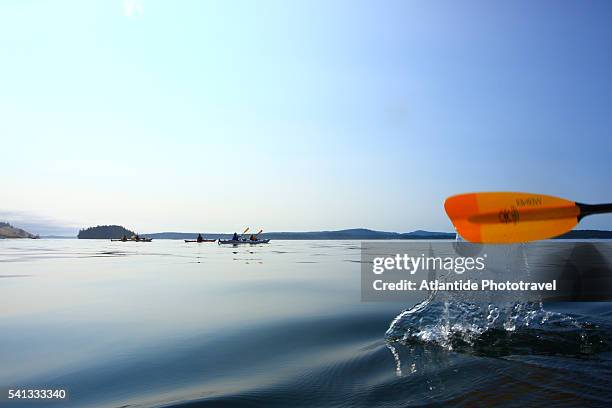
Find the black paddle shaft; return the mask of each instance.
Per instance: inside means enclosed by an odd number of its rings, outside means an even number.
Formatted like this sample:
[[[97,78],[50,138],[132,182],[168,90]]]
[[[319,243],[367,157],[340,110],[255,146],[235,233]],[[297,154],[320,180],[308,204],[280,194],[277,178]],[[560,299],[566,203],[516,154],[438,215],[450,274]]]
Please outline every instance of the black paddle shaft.
[[[596,214],[608,213],[612,213],[612,203],[606,204],[598,204],[594,205],[588,204],[576,203],[580,210],[579,220],[586,216]]]

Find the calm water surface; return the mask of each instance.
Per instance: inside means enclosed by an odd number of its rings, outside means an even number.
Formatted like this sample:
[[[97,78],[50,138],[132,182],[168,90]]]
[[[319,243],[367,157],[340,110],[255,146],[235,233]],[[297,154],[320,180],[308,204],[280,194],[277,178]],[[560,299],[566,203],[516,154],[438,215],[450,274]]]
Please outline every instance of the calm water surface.
[[[513,406],[612,406],[612,309],[608,303],[583,303],[544,305],[516,304],[503,308],[478,310],[472,305],[433,301],[413,308],[414,304],[364,303],[360,301],[360,243],[356,241],[276,241],[269,245],[232,248],[210,243],[197,244],[160,240],[149,243],[43,239],[39,240],[0,240],[0,389],[23,387],[66,388],[70,397],[56,406],[80,407],[219,406],[337,407],[466,406],[500,405]],[[4,406],[45,406],[44,402],[0,402]]]

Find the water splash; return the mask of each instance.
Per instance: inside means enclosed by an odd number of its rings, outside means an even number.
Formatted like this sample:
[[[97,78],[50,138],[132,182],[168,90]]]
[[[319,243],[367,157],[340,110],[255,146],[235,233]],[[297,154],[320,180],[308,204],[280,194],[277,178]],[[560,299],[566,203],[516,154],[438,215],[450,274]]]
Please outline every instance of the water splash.
[[[427,299],[400,313],[391,323],[385,335],[387,343],[396,346],[417,344],[440,347],[447,350],[494,356],[517,354],[554,354],[582,356],[611,349],[612,339],[611,331],[586,322],[581,322],[575,316],[545,310],[541,301],[521,301],[498,303],[494,301],[486,303],[474,302],[468,294],[443,291],[430,293]],[[517,272],[528,279],[531,274],[529,262],[524,245],[509,248],[507,270],[508,274]],[[401,375],[401,363],[398,359],[399,353],[394,349],[393,355],[396,360],[398,375]],[[446,276],[439,276],[438,279],[445,280]],[[462,241],[458,234],[457,240]]]
[[[566,314],[548,311],[543,308],[541,303],[518,303],[506,305],[435,302],[423,307],[415,308],[404,312],[393,321],[386,334],[387,342],[396,346],[412,346],[417,344],[440,347],[449,351],[453,351],[490,356],[500,356],[522,354],[559,355],[582,357],[611,350],[612,332],[591,323],[579,321],[576,317]]]

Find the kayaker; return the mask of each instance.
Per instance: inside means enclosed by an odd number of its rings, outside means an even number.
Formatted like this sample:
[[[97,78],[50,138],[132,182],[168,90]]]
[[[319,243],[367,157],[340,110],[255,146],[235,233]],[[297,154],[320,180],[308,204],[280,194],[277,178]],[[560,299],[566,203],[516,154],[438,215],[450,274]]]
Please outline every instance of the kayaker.
[[[122,242],[126,242],[127,241],[127,237],[128,236],[124,235],[123,236],[121,239]]]
[[[234,241],[238,241],[239,239],[239,238],[236,232],[233,234],[232,240]]]
[[[253,234],[251,234],[250,239],[252,241],[257,241],[257,237]]]
[[[198,234],[197,241],[199,243],[201,243],[203,240],[203,238],[201,234]]]

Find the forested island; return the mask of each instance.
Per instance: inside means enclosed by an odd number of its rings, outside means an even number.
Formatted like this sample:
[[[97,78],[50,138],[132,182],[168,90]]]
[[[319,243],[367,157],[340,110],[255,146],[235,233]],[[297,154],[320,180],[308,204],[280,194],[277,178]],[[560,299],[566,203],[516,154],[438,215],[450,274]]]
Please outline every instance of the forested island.
[[[0,222],[0,238],[30,238],[34,239],[39,237],[38,236],[30,233],[22,229],[14,227],[6,222]]]
[[[90,227],[85,229],[81,229],[78,234],[76,238],[83,239],[119,239],[125,236],[129,238],[137,234],[136,233],[121,226],[117,225],[101,225],[103,226]]]

